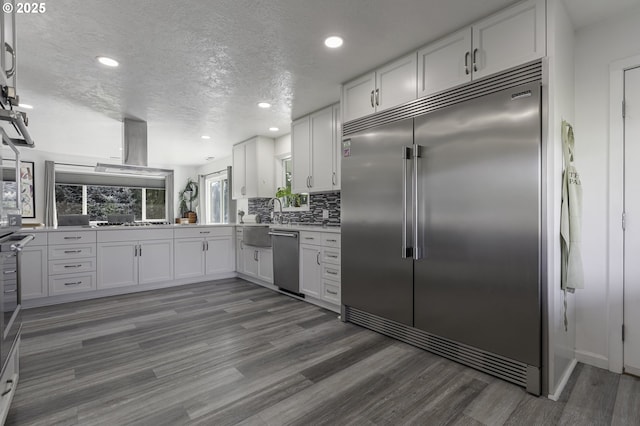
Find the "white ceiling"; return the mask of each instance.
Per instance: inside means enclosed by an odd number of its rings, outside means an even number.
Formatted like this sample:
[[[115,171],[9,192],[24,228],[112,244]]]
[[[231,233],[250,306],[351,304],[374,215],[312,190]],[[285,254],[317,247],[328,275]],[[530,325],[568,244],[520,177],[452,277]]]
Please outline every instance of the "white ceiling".
[[[339,88],[341,83],[510,4],[513,0],[268,0],[183,1],[165,0],[65,0],[47,3],[46,13],[39,15],[18,15],[19,92],[21,101],[36,106],[30,113],[30,129],[39,150],[105,158],[120,156],[122,117],[137,118],[148,122],[149,166],[200,165],[210,156],[218,158],[230,155],[232,144],[258,134],[276,137],[287,133],[292,119],[339,100]],[[583,26],[640,0],[566,0],[574,23]],[[322,43],[329,34],[340,34],[346,41],[341,49],[329,50]],[[96,63],[95,56],[110,56],[120,61],[120,68],[109,69]],[[256,103],[263,100],[274,104],[270,110],[257,109]],[[279,133],[268,132],[271,126],[280,127]],[[199,137],[204,134],[212,136],[207,142]]]

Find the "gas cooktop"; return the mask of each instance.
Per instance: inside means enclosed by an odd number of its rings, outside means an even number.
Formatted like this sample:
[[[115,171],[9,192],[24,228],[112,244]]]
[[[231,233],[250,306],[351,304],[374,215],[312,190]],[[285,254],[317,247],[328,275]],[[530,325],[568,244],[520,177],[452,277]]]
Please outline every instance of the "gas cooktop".
[[[163,225],[171,225],[171,222],[165,221],[148,221],[146,222],[97,222],[95,226],[102,227],[141,227]]]

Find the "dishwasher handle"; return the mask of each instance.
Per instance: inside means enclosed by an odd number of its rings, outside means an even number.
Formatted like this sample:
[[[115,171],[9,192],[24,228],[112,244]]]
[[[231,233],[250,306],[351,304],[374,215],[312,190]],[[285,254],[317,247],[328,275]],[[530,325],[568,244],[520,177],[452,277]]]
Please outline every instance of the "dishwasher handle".
[[[287,237],[294,238],[298,238],[298,234],[294,233],[278,232],[268,232],[268,235],[277,236]]]

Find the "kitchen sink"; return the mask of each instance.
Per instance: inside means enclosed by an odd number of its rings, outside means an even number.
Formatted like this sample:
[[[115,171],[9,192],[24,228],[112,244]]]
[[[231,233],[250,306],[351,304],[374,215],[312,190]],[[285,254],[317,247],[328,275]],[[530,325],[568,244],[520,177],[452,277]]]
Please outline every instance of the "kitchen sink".
[[[248,226],[243,228],[243,243],[246,245],[258,247],[272,247],[271,237],[269,234],[269,225],[264,226]]]

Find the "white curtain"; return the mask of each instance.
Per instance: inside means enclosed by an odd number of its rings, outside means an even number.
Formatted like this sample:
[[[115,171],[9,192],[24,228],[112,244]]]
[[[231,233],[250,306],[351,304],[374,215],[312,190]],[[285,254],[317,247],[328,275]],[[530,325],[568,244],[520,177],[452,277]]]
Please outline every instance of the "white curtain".
[[[174,200],[175,196],[174,189],[174,173],[172,172],[165,177],[165,193],[167,209],[167,221],[173,222],[175,217],[174,212]]]
[[[55,163],[52,161],[45,161],[45,174],[44,178],[45,192],[45,197],[44,222],[45,226],[50,226],[52,227],[57,225],[57,218],[55,192]]]

